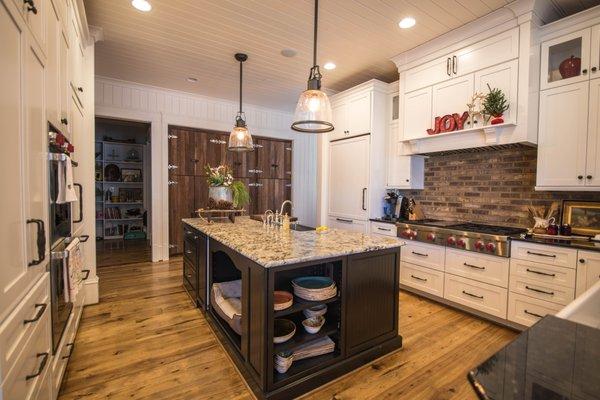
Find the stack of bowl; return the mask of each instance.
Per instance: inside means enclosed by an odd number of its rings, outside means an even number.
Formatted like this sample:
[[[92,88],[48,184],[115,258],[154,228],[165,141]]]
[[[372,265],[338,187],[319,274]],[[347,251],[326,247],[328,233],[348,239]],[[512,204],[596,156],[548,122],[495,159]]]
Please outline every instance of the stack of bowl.
[[[311,301],[324,301],[337,295],[337,288],[335,283],[331,278],[318,276],[308,276],[297,278],[292,280],[292,285],[295,295],[303,299]]]

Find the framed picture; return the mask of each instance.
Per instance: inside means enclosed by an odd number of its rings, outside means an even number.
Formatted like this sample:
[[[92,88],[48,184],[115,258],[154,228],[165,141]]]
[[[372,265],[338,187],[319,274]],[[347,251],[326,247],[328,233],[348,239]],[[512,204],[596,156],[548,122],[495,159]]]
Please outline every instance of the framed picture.
[[[600,233],[600,202],[578,201],[564,201],[562,209],[562,222],[571,225],[573,234],[592,236]]]
[[[121,171],[121,178],[123,182],[141,182],[142,180],[142,170],[140,169],[132,169],[122,168]]]

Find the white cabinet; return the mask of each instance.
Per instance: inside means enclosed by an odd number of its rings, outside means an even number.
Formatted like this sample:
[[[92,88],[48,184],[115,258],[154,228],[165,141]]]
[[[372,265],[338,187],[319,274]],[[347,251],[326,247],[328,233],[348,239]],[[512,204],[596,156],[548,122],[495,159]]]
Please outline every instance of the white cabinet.
[[[369,176],[369,135],[339,141],[329,143],[329,207],[328,214],[331,216],[363,220],[367,220]]]
[[[398,142],[398,130],[399,122],[396,120],[390,124],[388,132],[388,155],[387,164],[386,187],[396,189],[424,189],[424,157],[418,156],[407,156],[401,155],[401,150],[402,144]]]
[[[444,298],[451,301],[500,318],[506,318],[507,314],[507,305],[508,293],[507,289],[475,281],[450,274],[445,274],[444,293]]]
[[[368,90],[345,97],[336,100],[332,106],[332,117],[334,125],[334,130],[329,136],[330,141],[346,137],[350,137],[365,134],[371,132],[371,94]]]
[[[509,108],[504,114],[505,123],[516,123],[517,113],[518,70],[518,60],[515,59],[477,72],[474,75],[475,92],[484,93],[489,93],[490,88],[497,88],[502,90],[508,100]]]
[[[579,260],[577,270],[577,274],[576,295],[579,296],[599,281],[600,281],[600,252],[584,251],[579,251],[578,256]]]
[[[367,222],[363,220],[352,219],[339,217],[329,217],[327,226],[334,229],[340,229],[363,233],[366,234],[367,232]]]
[[[60,105],[60,125],[59,129],[70,139],[70,133],[71,129],[69,125],[71,97],[71,91],[69,75],[70,69],[69,63],[70,55],[70,48],[67,34],[65,30],[61,28],[59,35],[59,77]]]
[[[397,226],[392,223],[381,222],[375,221],[370,221],[370,233],[371,235],[397,238]]]
[[[588,125],[588,100],[589,84],[588,81],[562,86],[540,92],[538,153],[537,187],[576,187],[585,185],[586,153]]]
[[[597,191],[600,187],[600,102],[600,80],[594,79],[589,82],[589,102],[587,140],[587,151],[585,171],[585,186],[595,187]]]
[[[591,30],[590,28],[575,32],[542,43],[541,48],[541,60],[540,83],[541,90],[553,88],[564,85],[588,80],[590,64],[590,51]],[[580,68],[575,68],[577,64],[573,64],[571,68],[565,68],[572,56],[574,61],[580,58]]]
[[[465,76],[452,79],[448,81],[433,86],[432,91],[432,116],[433,118],[455,113],[461,114],[468,109],[466,105],[470,100],[474,91],[474,76],[471,74]],[[433,128],[433,119],[431,119],[429,128]]]
[[[426,134],[426,130],[432,127],[432,88],[428,87],[403,95],[403,102],[402,115],[401,119],[403,123],[403,139],[408,140],[421,137]]]
[[[404,285],[442,298],[444,294],[444,273],[440,271],[401,261],[400,268],[400,283]]]
[[[41,49],[45,50],[46,46],[45,38],[46,40],[45,32],[46,16],[50,3],[46,0],[34,0],[26,2],[22,0],[15,0],[14,2],[19,9],[32,35],[34,40]]]
[[[423,64],[410,69],[405,72],[406,83],[402,92],[406,93],[421,89],[443,81],[449,79],[452,75],[451,59],[448,55]]]
[[[590,69],[590,78],[593,79],[600,78],[600,25],[596,25],[591,28],[591,46]]]

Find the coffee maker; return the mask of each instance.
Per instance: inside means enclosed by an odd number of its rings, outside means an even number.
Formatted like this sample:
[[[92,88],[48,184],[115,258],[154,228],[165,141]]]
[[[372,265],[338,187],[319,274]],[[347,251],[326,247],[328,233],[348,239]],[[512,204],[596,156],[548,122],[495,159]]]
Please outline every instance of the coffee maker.
[[[401,220],[409,220],[409,200],[407,197],[400,195],[393,191],[389,191],[384,198],[384,214],[383,219],[392,221]]]

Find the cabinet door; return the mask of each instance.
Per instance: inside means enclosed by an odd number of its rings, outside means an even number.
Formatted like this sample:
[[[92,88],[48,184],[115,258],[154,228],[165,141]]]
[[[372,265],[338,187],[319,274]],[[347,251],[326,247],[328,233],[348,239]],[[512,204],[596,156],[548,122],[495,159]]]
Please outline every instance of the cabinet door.
[[[347,121],[348,105],[346,101],[339,101],[339,102],[332,104],[332,119],[334,127],[334,130],[328,134],[329,136],[329,140],[334,140],[342,138],[346,136],[348,128]]]
[[[577,270],[576,296],[580,296],[584,292],[590,288],[600,280],[600,253],[588,251],[578,251],[579,264]]]
[[[270,141],[267,139],[255,139],[255,147],[254,154],[255,152],[256,161],[255,168],[250,172],[252,176],[255,176],[261,178],[269,177],[270,172],[271,168],[270,147]]]
[[[589,75],[590,59],[590,51],[591,29],[589,28],[576,32],[542,43],[541,48],[541,58],[540,89],[542,90],[587,80]],[[571,57],[580,59],[580,67],[576,69],[576,65],[570,61]]]
[[[17,11],[12,4],[8,2],[9,10],[0,2],[0,74],[0,86],[2,90],[2,105],[0,109],[0,115],[3,125],[3,130],[12,137],[10,143],[0,147],[0,169],[5,172],[0,175],[1,188],[6,194],[0,197],[0,215],[2,222],[0,229],[0,242],[4,248],[0,255],[0,320],[4,318],[25,291],[37,273],[36,269],[27,266],[27,257],[25,251],[25,241],[26,217],[24,207],[23,182],[25,175],[23,169],[26,148],[24,118],[22,106],[26,102],[23,84],[26,78],[23,66],[26,33],[18,23],[20,16],[10,14]]]
[[[600,105],[600,80],[595,79],[590,81],[589,88],[589,111],[588,116],[589,120],[588,124],[587,153],[585,182],[586,186],[600,186]]]
[[[190,194],[195,192],[194,185],[194,176],[178,176],[176,180],[177,183],[169,186],[169,242],[170,246],[169,255],[177,254],[181,254],[183,250],[183,239],[181,225],[181,219],[191,217],[194,210],[194,196]]]
[[[269,168],[268,173],[263,175],[264,176],[270,178],[281,179],[285,179],[285,142],[277,140],[270,140],[268,150]]]
[[[595,25],[597,26],[592,27],[591,40],[591,47],[590,70],[590,79],[600,78],[600,25]]]
[[[369,153],[369,136],[363,136],[330,143],[329,166],[329,214],[333,216],[342,217],[353,219],[366,220],[368,215]]]
[[[59,128],[63,134],[69,134],[70,132],[69,122],[70,116],[71,95],[70,78],[69,79],[70,66],[69,62],[70,56],[70,48],[67,33],[62,27],[62,24],[59,35],[59,76],[60,110],[60,122],[61,124]]]
[[[432,87],[424,88],[404,95],[402,119],[403,123],[403,130],[400,136],[402,140],[407,140],[425,137],[427,136],[427,129],[432,128]]]
[[[33,2],[32,7],[22,1],[20,2],[23,8],[23,13],[32,34],[37,44],[45,50],[46,48],[46,33],[45,28],[46,22],[46,15],[49,11],[50,5],[48,0],[39,0]]]
[[[195,176],[194,180],[193,211],[202,208],[208,208],[208,201],[209,197],[208,196],[209,186],[206,177],[200,176]]]
[[[285,181],[277,179],[270,179],[260,178],[251,184],[254,189],[251,193],[254,201],[253,212],[255,214],[263,214],[267,210],[278,211],[280,208],[285,196]]]
[[[226,164],[232,168],[232,173],[235,178],[245,178],[249,176],[248,171],[248,165],[247,160],[249,156],[252,157],[253,153],[232,151],[227,151],[226,158],[227,159]]]
[[[227,140],[223,134],[217,133],[205,133],[201,132],[196,134],[196,153],[201,156],[197,159],[201,160],[196,163],[196,175],[205,175],[204,170],[204,166],[207,164],[214,167],[225,163],[227,158]],[[197,142],[199,138],[200,143]],[[204,164],[202,162],[204,158]]]
[[[453,62],[452,67],[454,75],[461,76],[510,60],[517,58],[519,49],[519,33],[518,28],[515,28],[474,44],[457,51],[453,58]]]
[[[403,92],[406,93],[421,89],[446,80],[450,79],[452,73],[451,66],[451,55],[448,55],[408,70],[405,72],[406,76]]]
[[[474,91],[474,75],[470,74],[465,76],[453,79],[439,84],[433,87],[432,92],[432,117],[442,117],[445,115],[456,113],[461,114],[468,109],[466,105],[470,100]],[[433,126],[433,118],[430,122],[430,127]]]
[[[198,277],[198,291],[197,289],[198,302],[201,308],[206,309],[207,291],[207,247],[206,236],[198,231],[197,233],[198,239],[196,239],[196,244],[198,253],[197,260],[196,269]]]
[[[291,141],[287,141],[289,142],[285,142],[284,155],[284,179],[291,179],[292,175],[293,163],[293,145]]]
[[[196,136],[200,136],[200,133],[195,133],[184,128],[173,127],[169,127],[169,134],[172,137],[168,139],[169,152],[169,159],[168,164],[177,167],[170,170],[170,175],[196,175],[196,169],[202,172],[204,167],[202,153],[197,146],[197,140]]]
[[[59,64],[60,48],[59,43],[61,31],[61,24],[59,14],[52,3],[48,0],[49,6],[46,15],[46,40],[47,56],[45,68],[46,74],[46,79],[44,88],[46,97],[46,114],[48,121],[56,127],[60,127],[60,89]]]
[[[538,143],[537,186],[576,187],[584,185],[585,175],[588,110],[588,82],[583,82],[541,91],[540,97]]]
[[[359,135],[371,132],[371,93],[367,92],[349,98],[348,103],[348,112],[347,116],[348,126],[347,128],[348,132],[348,136],[352,136]]]
[[[482,93],[489,93],[489,88],[493,89],[497,88],[502,90],[509,102],[509,108],[504,114],[504,118],[505,122],[516,122],[517,106],[518,66],[518,60],[514,60],[496,66],[479,71],[475,73],[475,91]]]
[[[374,255],[367,253],[350,256],[346,270],[346,289],[344,295],[346,299],[346,337],[347,355],[354,354],[383,341],[396,337],[398,333],[397,319],[398,311],[398,269],[399,261],[396,253]]]

